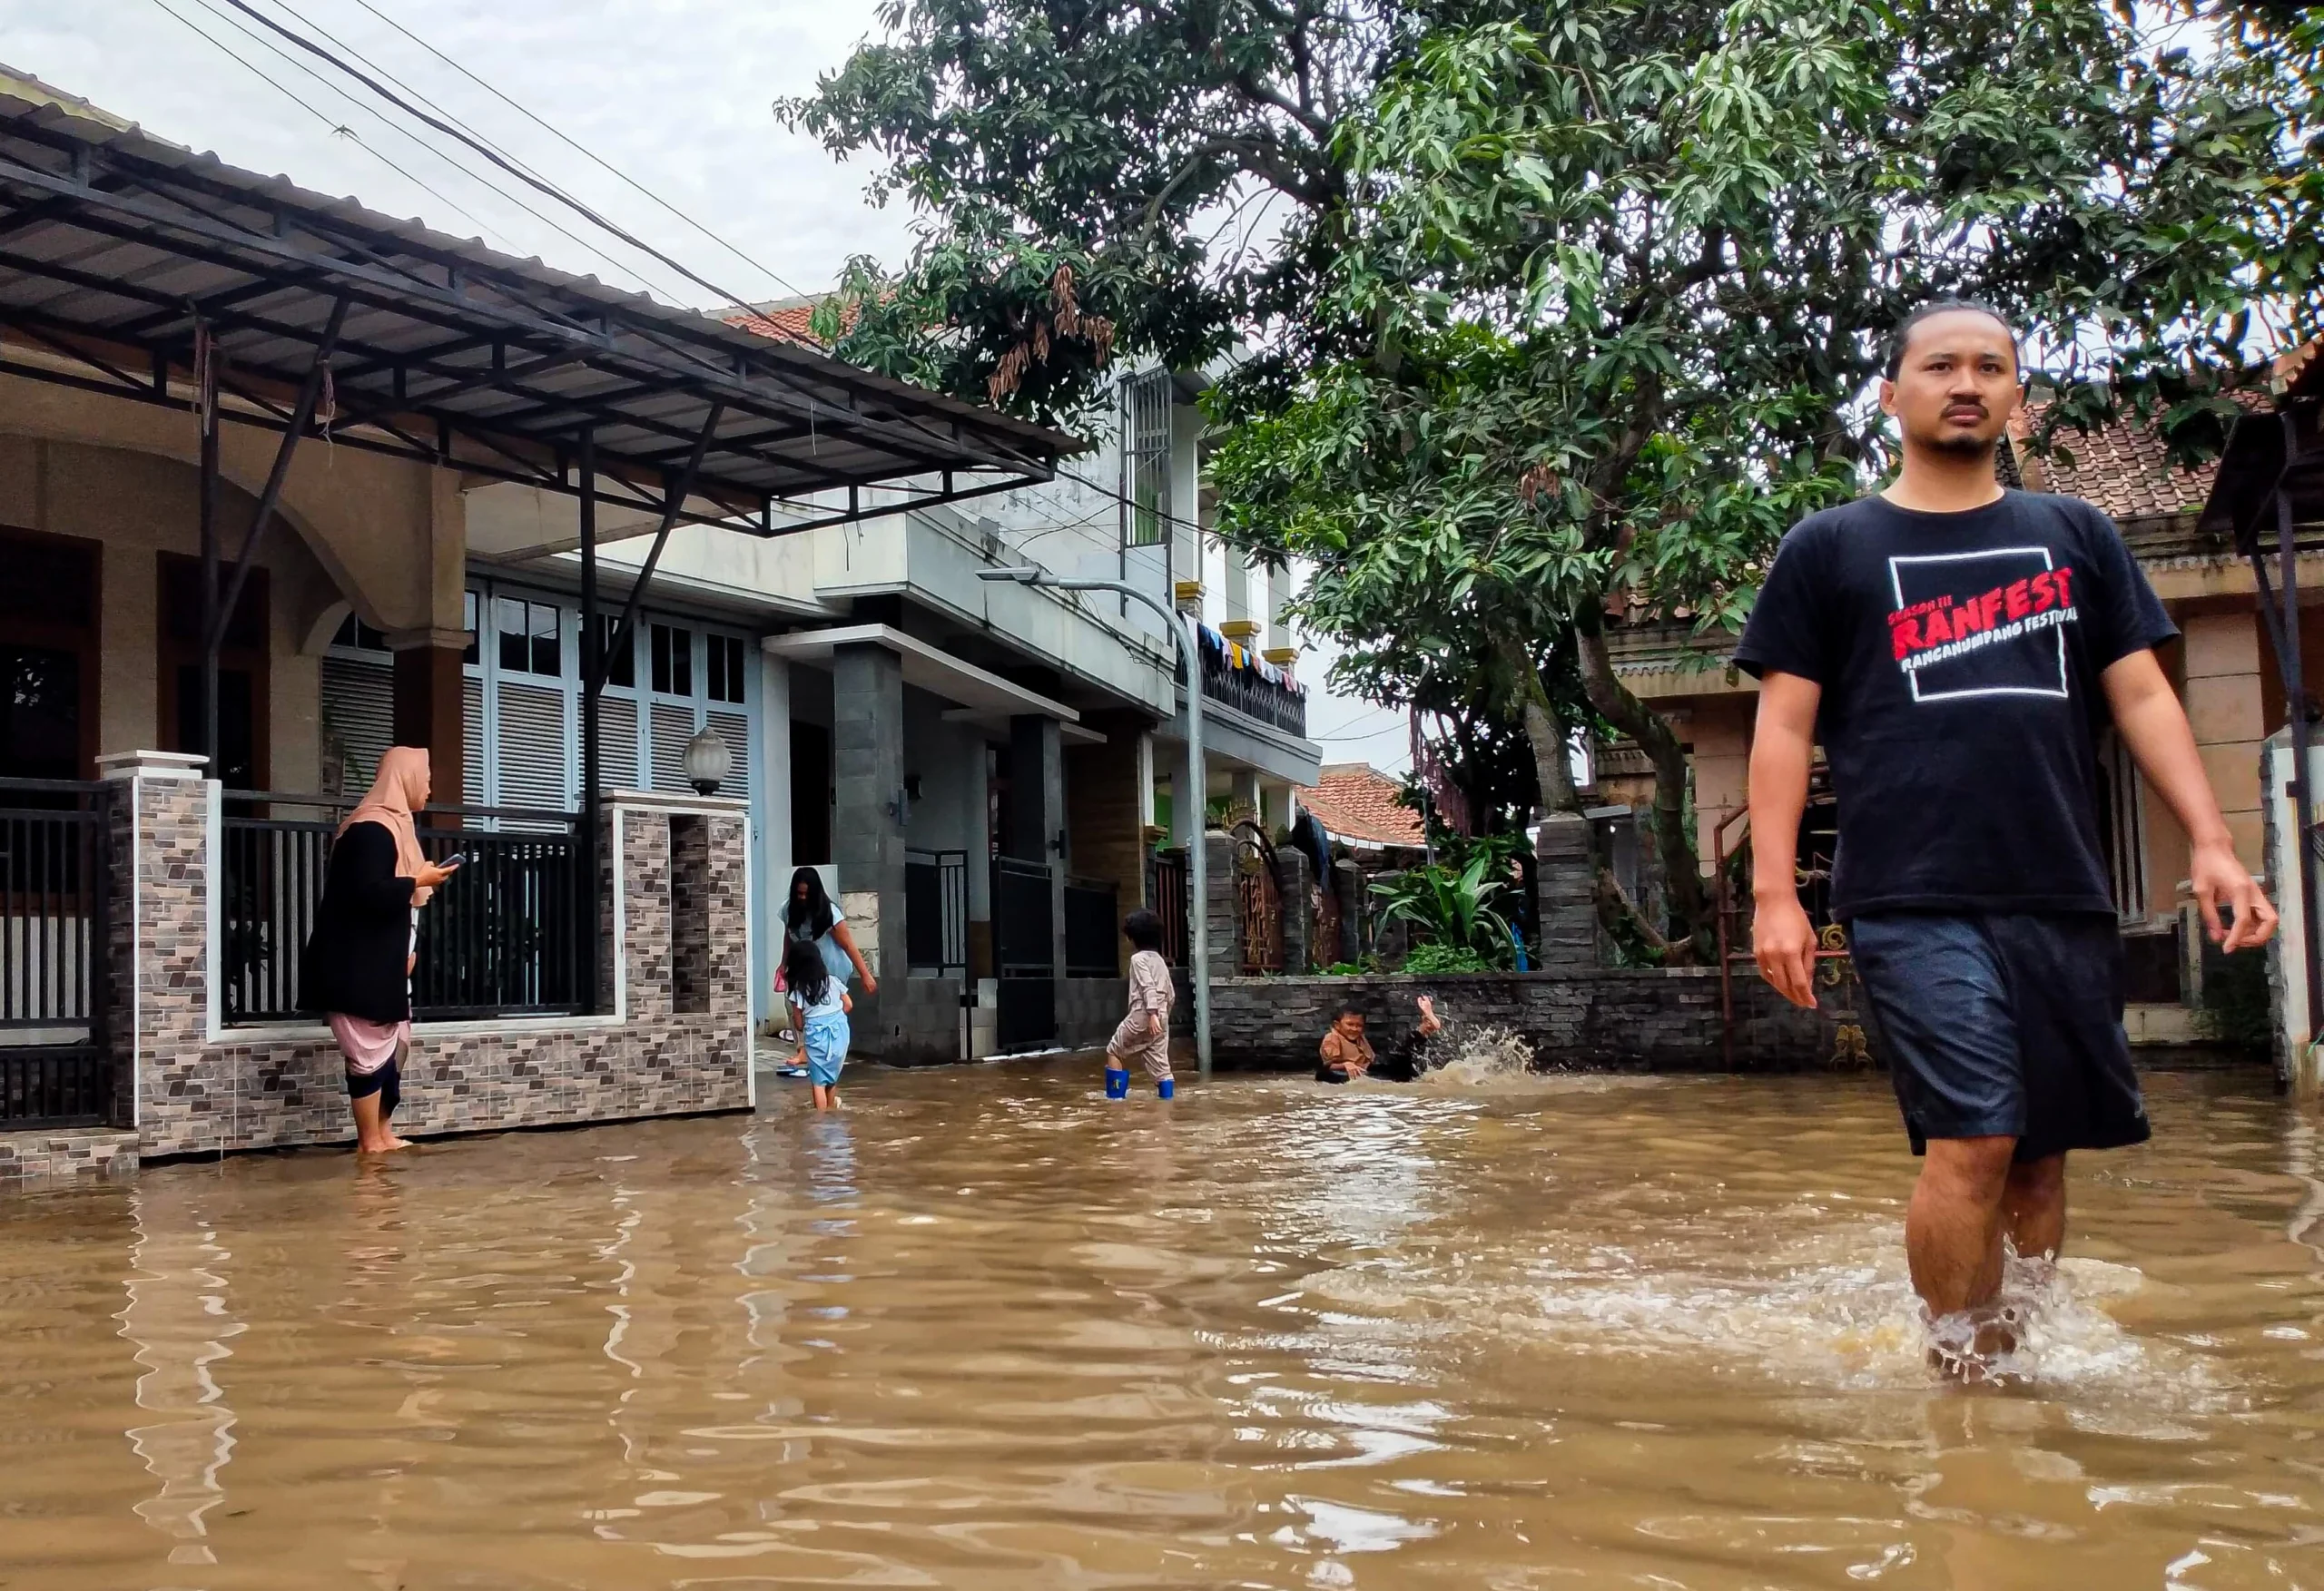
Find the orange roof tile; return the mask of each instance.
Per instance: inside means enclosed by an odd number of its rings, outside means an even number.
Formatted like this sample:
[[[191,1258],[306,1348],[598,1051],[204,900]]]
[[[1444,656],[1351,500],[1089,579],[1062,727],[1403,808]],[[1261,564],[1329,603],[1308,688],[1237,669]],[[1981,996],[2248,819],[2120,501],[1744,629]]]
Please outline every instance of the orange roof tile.
[[[1364,763],[1326,764],[1321,770],[1318,786],[1299,791],[1299,802],[1334,837],[1369,844],[1419,847],[1426,843],[1419,813],[1399,802],[1400,782]]]
[[[776,340],[786,341],[821,351],[825,346],[813,333],[810,324],[818,301],[812,299],[799,298],[748,306],[748,313],[739,309],[722,312],[717,318],[728,325],[749,330]]]
[[[2020,467],[2031,486],[2039,481],[2039,489],[2084,498],[2121,523],[2166,518],[2199,512],[2209,495],[2217,469],[2216,460],[2191,468],[2171,465],[2162,436],[2127,415],[2083,434],[2064,426],[2053,436],[2052,456],[2036,461],[2018,447]],[[2028,405],[2011,424],[2012,442],[2017,445],[2040,424],[2043,405]]]

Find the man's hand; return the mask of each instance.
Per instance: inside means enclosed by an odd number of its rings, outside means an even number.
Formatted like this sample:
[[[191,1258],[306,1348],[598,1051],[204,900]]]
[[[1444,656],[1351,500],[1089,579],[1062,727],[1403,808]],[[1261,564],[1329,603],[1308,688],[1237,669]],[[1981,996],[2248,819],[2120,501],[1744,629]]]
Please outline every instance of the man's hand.
[[[2191,860],[2190,882],[2210,939],[2228,953],[2261,946],[2273,935],[2279,917],[2258,883],[2237,859],[2230,845],[2221,840],[2196,846]],[[2232,913],[2232,926],[2222,924],[2221,907],[2224,903]]]
[[[1794,1005],[1811,1009],[1817,1007],[1813,984],[1817,940],[1814,927],[1795,892],[1787,891],[1758,898],[1753,926],[1753,951],[1759,970],[1768,982]]]

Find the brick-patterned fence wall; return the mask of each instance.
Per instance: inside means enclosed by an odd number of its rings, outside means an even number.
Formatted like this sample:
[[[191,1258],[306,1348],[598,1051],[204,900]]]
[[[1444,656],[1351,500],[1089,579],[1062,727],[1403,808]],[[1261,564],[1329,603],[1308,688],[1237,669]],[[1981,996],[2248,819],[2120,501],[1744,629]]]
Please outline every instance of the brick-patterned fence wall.
[[[416,1026],[403,1068],[399,1132],[425,1134],[745,1109],[752,1103],[746,817],[740,801],[616,792],[607,798],[601,837],[604,876],[618,887],[606,906],[604,1015],[425,1024]],[[117,769],[113,1034],[126,1096],[119,1125],[133,1125],[143,1157],[345,1142],[353,1137],[340,1052],[319,1023],[221,1028],[213,995],[216,786],[165,763],[123,759]]]
[[[1525,1036],[1542,1065],[1600,1069],[1716,1073],[1729,1065],[1722,1034],[1719,981],[1716,969],[1610,969],[1580,967],[1552,972],[1325,977],[1237,978],[1213,983],[1213,1055],[1218,1066],[1254,1070],[1310,1070],[1324,1029],[1344,1006],[1364,1011],[1375,1046],[1384,1053],[1409,1042],[1417,1026],[1416,996],[1431,995],[1440,1014],[1453,1023],[1506,1027]],[[1738,1071],[1769,1073],[1844,1069],[1876,1065],[1860,990],[1826,990],[1825,1009],[1810,1013],[1791,1007],[1757,977],[1738,977],[1734,986],[1737,1007],[1732,1064]]]

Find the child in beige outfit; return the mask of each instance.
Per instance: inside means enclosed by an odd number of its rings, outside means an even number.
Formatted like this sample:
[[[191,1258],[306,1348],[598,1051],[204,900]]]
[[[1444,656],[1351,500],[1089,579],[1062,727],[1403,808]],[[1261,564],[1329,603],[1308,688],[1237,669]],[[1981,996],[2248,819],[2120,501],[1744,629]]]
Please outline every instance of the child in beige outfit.
[[[1175,999],[1175,985],[1162,950],[1163,934],[1159,917],[1143,907],[1128,913],[1122,928],[1134,950],[1129,967],[1128,1012],[1107,1046],[1106,1092],[1109,1100],[1128,1097],[1130,1063],[1137,1060],[1156,1081],[1159,1097],[1172,1099],[1176,1091],[1168,1049],[1170,1014]]]

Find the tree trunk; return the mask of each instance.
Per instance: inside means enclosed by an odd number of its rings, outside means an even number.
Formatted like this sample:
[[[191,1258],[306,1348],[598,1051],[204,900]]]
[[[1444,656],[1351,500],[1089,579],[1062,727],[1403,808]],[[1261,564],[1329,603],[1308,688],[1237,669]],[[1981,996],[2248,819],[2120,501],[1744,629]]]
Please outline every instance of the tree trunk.
[[[1581,814],[1582,808],[1570,771],[1571,739],[1525,647],[1512,640],[1498,643],[1502,661],[1511,671],[1522,725],[1533,755],[1543,807],[1547,810]],[[1686,958],[1687,946],[1672,943],[1628,896],[1608,864],[1594,825],[1584,825],[1592,873],[1597,880],[1596,900],[1600,924],[1610,933],[1626,927],[1649,945],[1679,961]]]
[[[1670,937],[1674,960],[1691,960],[1709,924],[1706,893],[1696,850],[1685,825],[1689,768],[1685,751],[1667,723],[1629,691],[1613,672],[1606,644],[1601,614],[1586,604],[1577,614],[1576,633],[1583,688],[1594,710],[1640,743],[1655,769],[1655,834],[1676,930]]]

